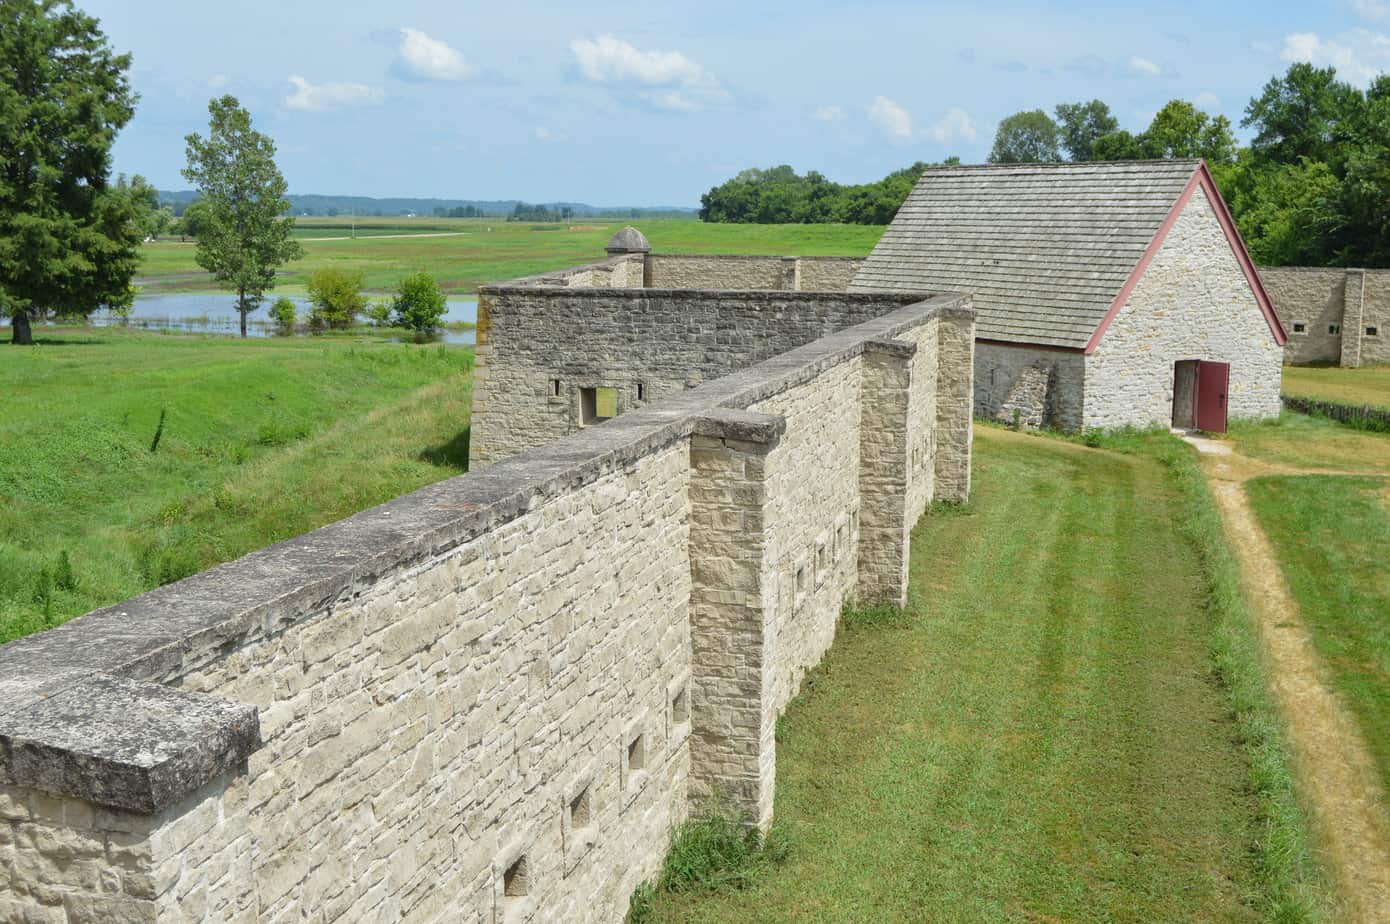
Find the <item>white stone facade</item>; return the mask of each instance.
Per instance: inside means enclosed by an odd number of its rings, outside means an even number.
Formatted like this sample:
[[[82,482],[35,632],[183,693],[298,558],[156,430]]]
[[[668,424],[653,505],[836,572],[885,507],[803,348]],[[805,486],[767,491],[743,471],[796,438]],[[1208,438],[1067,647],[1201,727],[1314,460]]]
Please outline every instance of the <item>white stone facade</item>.
[[[1172,420],[1176,361],[1201,360],[1229,363],[1228,420],[1278,417],[1283,352],[1207,197],[1200,188],[1190,199],[1128,299],[1101,338],[1094,352],[1086,357],[1082,425],[1087,428],[1168,426]]]

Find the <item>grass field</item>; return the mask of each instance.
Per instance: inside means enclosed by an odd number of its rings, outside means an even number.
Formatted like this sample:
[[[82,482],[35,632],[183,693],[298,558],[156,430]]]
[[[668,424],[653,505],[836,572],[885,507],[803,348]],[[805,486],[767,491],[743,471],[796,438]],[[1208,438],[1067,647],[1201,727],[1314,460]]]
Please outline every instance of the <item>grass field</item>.
[[[1390,366],[1372,366],[1357,368],[1289,366],[1284,368],[1282,390],[1285,394],[1356,405],[1363,405],[1390,409]]]
[[[1347,427],[1330,420],[1285,410],[1277,420],[1254,423],[1233,423],[1229,434],[1241,453],[1262,461],[1304,468],[1323,468],[1345,472],[1390,471],[1390,435],[1368,432]]]
[[[301,219],[296,225],[306,251],[304,258],[284,268],[278,282],[279,290],[301,291],[309,272],[328,265],[363,271],[369,291],[388,292],[402,275],[421,270],[431,272],[450,294],[471,293],[484,284],[605,259],[604,246],[613,233],[626,223],[536,224],[474,219],[373,219],[369,227],[358,221],[358,239],[339,240],[350,232],[349,219]],[[882,234],[881,226],[712,224],[688,220],[660,219],[633,221],[648,237],[654,250],[665,252],[861,256],[867,254]],[[162,241],[143,245],[137,281],[146,294],[217,290],[212,280],[194,261],[194,244]]]
[[[335,520],[466,468],[472,349],[295,338],[257,340],[102,331],[44,329],[35,348],[0,350],[0,391],[8,397],[0,423],[0,643]]]
[[[1354,714],[1378,764],[1385,791],[1390,794],[1390,572],[1385,569],[1390,542],[1390,479],[1299,476],[1255,479],[1247,484],[1250,500],[1276,550],[1283,573],[1340,695]]]
[[[776,827],[791,846],[786,862],[761,870],[744,891],[660,895],[647,920],[668,922],[1199,921],[1307,920],[1320,904],[1304,831],[1256,660],[1253,637],[1203,484],[1186,449],[1161,436],[1128,455],[979,427],[972,502],[965,509],[926,516],[913,535],[911,576],[915,600],[901,624],[849,623],[779,725]]]

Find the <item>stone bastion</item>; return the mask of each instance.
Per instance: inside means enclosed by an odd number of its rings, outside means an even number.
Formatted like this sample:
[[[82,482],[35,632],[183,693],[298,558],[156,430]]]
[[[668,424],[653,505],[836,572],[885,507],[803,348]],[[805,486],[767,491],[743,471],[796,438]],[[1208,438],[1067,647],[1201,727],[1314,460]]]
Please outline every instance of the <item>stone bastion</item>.
[[[714,281],[719,261],[618,253],[603,264],[484,290],[475,438],[485,451],[474,471],[0,648],[0,922],[620,921],[634,887],[657,872],[676,826],[714,794],[765,827],[772,816],[776,719],[832,640],[841,606],[852,599],[902,604],[906,594],[909,531],[932,500],[962,501],[969,494],[973,321],[968,295],[856,296],[797,287],[849,278],[844,269],[773,257],[727,260],[746,276],[722,289],[677,289],[676,279]],[[549,320],[549,340],[536,337],[535,319]]]

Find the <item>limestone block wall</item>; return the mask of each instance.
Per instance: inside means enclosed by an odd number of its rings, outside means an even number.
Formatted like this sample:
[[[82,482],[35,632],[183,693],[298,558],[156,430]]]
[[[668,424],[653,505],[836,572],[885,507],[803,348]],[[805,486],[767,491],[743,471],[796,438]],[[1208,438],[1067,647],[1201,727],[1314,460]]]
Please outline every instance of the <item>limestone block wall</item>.
[[[742,255],[667,254],[647,254],[646,260],[645,286],[652,288],[796,291],[845,292],[863,258]]]
[[[1272,268],[1260,268],[1261,278],[1288,335],[1285,351],[1286,361],[1293,364],[1339,362],[1341,357],[1343,312],[1347,289],[1347,270],[1289,267]]]
[[[508,285],[480,289],[478,342],[470,442],[470,466],[478,467],[582,429],[584,388],[616,388],[616,409],[619,414],[668,398],[702,382],[748,366],[891,311],[923,296],[783,292],[576,288]]]
[[[981,341],[975,346],[974,387],[975,413],[981,417],[1011,424],[1017,419],[1020,425],[1031,428],[1050,427],[1074,431],[1082,426],[1086,379],[1085,360],[1080,352]]]
[[[847,291],[850,283],[864,262],[863,258],[819,257],[799,257],[798,262],[797,289],[805,291],[840,292]]]
[[[1283,347],[1276,341],[1205,194],[1191,197],[1155,257],[1095,349],[1085,360],[1083,427],[1168,426],[1172,419],[1176,361],[1205,360],[1230,363],[1228,414],[1229,420],[1278,416]]]
[[[1264,267],[1259,271],[1289,338],[1284,359],[1290,364],[1321,363],[1349,366],[1390,363],[1390,270],[1304,267]]]
[[[973,319],[965,297],[943,297],[902,307],[626,415],[0,649],[0,915],[15,921],[621,921],[634,885],[657,871],[673,828],[703,795],[721,791],[760,825],[771,817],[776,720],[804,672],[828,647],[841,604],[856,593],[892,600],[906,592],[883,571],[866,583],[859,565],[904,555],[914,480],[937,468],[901,457],[896,472],[866,486],[864,421],[880,434],[917,432],[907,416],[923,408],[918,359],[936,350],[936,381],[968,382]],[[825,566],[803,574],[801,605],[783,606],[797,560]],[[856,509],[903,512],[871,533],[856,529]],[[894,376],[868,387],[871,354],[889,357]]]

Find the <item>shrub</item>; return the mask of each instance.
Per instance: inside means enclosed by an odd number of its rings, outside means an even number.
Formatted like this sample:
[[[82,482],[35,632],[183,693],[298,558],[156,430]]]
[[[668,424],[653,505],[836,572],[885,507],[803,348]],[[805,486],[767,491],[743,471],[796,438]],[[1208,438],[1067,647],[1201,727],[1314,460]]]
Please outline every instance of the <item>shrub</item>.
[[[310,317],[310,327],[314,330],[350,328],[356,317],[365,310],[367,302],[361,291],[364,281],[364,273],[336,268],[326,268],[314,271],[308,278],[308,292],[313,305]]]
[[[290,298],[282,296],[275,300],[269,312],[270,317],[275,326],[276,333],[282,335],[288,335],[292,333],[297,321],[297,312],[295,304]]]
[[[392,307],[395,325],[419,332],[432,332],[438,329],[447,310],[445,293],[427,272],[419,272],[400,279]]]
[[[392,302],[387,300],[376,300],[369,305],[365,313],[372,326],[379,328],[390,327],[392,322]]]

